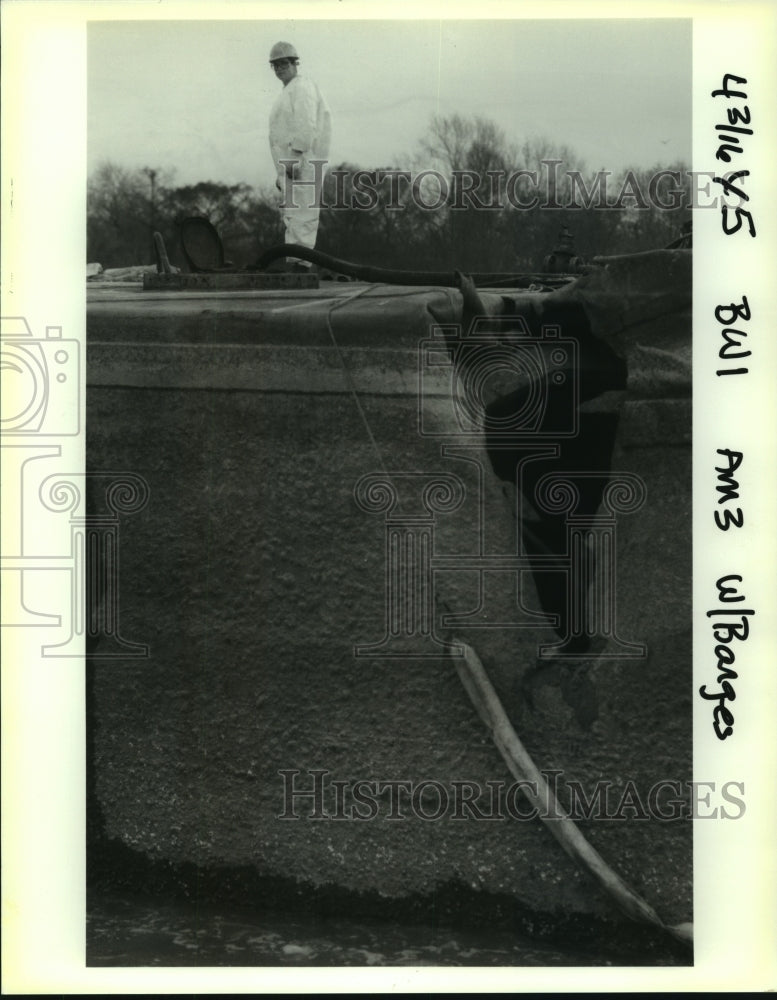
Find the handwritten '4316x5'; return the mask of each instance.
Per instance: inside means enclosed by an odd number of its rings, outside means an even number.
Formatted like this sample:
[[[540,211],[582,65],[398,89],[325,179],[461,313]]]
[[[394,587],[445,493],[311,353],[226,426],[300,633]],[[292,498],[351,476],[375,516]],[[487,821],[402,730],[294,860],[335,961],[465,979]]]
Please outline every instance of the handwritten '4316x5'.
[[[715,155],[717,160],[727,163],[731,162],[733,154],[741,155],[743,151],[742,136],[753,135],[752,128],[747,127],[751,122],[751,114],[748,104],[742,106],[730,105],[726,108],[726,122],[715,126],[719,144]],[[725,235],[731,235],[739,231],[747,220],[747,231],[751,237],[756,237],[756,229],[752,213],[740,206],[730,206],[724,203],[721,207],[721,224]],[[714,182],[721,184],[725,195],[735,195],[743,202],[749,202],[749,197],[741,186],[733,183],[750,176],[750,170],[744,169],[727,175],[713,178]],[[724,98],[728,101],[737,100],[748,100],[746,91],[729,89],[731,82],[740,85],[747,84],[747,78],[725,73],[722,83],[722,87],[711,92],[712,98]]]

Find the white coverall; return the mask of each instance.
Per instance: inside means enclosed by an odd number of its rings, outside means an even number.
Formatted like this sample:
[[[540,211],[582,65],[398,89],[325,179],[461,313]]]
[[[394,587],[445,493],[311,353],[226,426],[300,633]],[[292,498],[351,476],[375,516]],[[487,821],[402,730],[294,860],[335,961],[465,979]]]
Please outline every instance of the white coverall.
[[[311,248],[315,246],[319,220],[322,180],[327,167],[324,163],[316,169],[310,160],[328,160],[331,134],[331,115],[330,110],[317,85],[307,77],[296,75],[282,90],[272,108],[269,123],[269,141],[282,195],[281,206],[286,232],[285,239],[286,243],[298,243]],[[296,183],[290,184],[282,159],[295,160],[297,164]],[[318,175],[318,184],[298,183],[315,181]]]

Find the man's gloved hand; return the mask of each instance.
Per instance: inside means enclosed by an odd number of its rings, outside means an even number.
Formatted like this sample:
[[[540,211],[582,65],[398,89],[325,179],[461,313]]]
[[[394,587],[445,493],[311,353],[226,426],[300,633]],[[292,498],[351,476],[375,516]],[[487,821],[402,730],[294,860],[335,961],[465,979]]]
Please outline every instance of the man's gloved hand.
[[[292,180],[295,181],[299,180],[300,174],[300,163],[298,159],[292,164],[287,163],[285,168],[287,177]],[[293,149],[292,152],[295,156],[302,156],[301,152]]]

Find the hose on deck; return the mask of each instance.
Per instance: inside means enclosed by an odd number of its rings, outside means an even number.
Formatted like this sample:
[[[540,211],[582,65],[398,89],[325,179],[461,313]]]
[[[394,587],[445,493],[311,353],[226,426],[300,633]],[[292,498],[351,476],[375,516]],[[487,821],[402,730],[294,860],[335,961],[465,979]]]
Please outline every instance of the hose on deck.
[[[459,288],[460,280],[458,271],[416,271],[364,265],[338,258],[324,252],[297,244],[286,243],[273,246],[263,252],[253,269],[264,271],[275,260],[287,257],[299,259],[364,282],[418,286],[438,286]],[[560,287],[577,276],[522,273],[492,272],[469,274],[477,287],[527,288],[534,284],[546,287]]]

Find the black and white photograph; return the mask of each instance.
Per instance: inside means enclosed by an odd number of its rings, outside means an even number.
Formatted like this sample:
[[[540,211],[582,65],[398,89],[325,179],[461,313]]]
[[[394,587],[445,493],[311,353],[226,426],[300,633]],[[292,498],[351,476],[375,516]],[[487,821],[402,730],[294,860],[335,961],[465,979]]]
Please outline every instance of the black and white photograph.
[[[62,993],[67,962],[93,987],[120,993],[158,971],[169,990],[363,989],[365,969],[386,989],[594,987],[772,986],[774,792],[774,751],[766,749],[776,683],[756,664],[773,653],[773,429],[773,350],[763,324],[775,312],[766,272],[776,246],[764,150],[773,71],[746,45],[775,20],[757,3],[738,34],[700,16],[706,5],[635,5],[640,17],[609,6],[464,8],[368,13],[366,5],[87,5],[81,16],[34,24],[10,2],[3,13],[20,39],[36,37],[41,66],[60,58],[73,119],[59,123],[31,85],[4,137],[4,200],[19,257],[3,252],[3,578],[4,698],[14,821],[8,913],[28,879],[39,908],[49,866],[66,936],[48,975],[31,975],[24,917],[12,929],[14,983]],[[730,932],[750,966],[726,978],[720,942]],[[23,850],[24,829],[59,846],[45,866]],[[19,177],[5,137],[43,154]],[[42,146],[28,139],[38,114],[52,123]],[[24,45],[4,73],[26,81]]]

